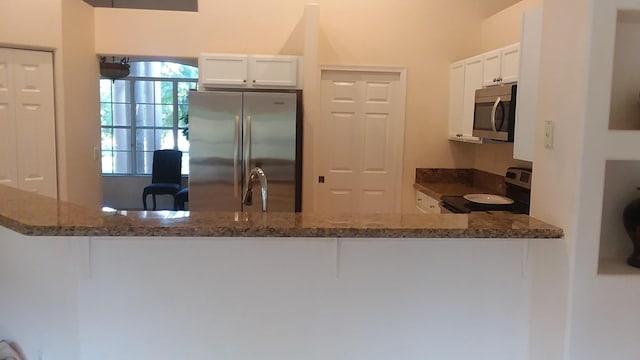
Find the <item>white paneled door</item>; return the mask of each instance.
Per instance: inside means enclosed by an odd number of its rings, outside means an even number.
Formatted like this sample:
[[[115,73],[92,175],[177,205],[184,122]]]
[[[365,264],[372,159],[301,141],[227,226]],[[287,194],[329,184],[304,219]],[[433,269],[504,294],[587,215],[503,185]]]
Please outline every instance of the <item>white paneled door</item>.
[[[17,158],[16,151],[17,147],[15,113],[15,93],[13,83],[13,76],[11,70],[13,68],[12,61],[12,50],[0,48],[0,183],[18,188],[18,181]]]
[[[323,69],[321,75],[321,114],[319,154],[318,201],[318,211],[337,213],[341,212],[358,213],[389,213],[400,212],[401,177],[403,158],[405,83],[405,70],[359,69]]]
[[[53,60],[51,52],[0,48],[0,182],[25,190],[39,193],[51,197],[57,198],[56,154],[53,77]]]

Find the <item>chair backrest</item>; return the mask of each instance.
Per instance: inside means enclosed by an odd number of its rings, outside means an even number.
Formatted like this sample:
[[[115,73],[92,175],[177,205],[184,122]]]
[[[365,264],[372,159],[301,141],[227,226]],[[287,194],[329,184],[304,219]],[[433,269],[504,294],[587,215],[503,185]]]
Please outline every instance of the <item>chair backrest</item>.
[[[181,184],[182,153],[181,151],[177,150],[166,149],[164,150],[156,150],[153,155],[152,174],[152,183],[168,183]]]

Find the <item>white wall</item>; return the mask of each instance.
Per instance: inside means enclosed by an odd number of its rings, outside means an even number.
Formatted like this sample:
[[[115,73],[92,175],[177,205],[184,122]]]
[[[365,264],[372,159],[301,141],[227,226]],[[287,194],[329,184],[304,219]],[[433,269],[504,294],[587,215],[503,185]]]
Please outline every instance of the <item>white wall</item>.
[[[538,102],[536,130],[534,175],[532,186],[531,215],[563,228],[565,235],[565,243],[555,249],[554,255],[535,264],[532,303],[532,319],[530,356],[532,360],[570,359],[568,340],[570,335],[573,306],[572,302],[578,296],[575,292],[575,275],[573,263],[577,236],[576,214],[580,206],[578,191],[581,181],[580,171],[582,139],[584,128],[584,113],[586,81],[585,75],[588,62],[586,58],[589,11],[587,1],[578,0],[560,2],[544,1]],[[545,149],[543,137],[544,121],[555,121],[554,149]]]
[[[628,150],[638,146],[637,132],[609,131],[611,96],[617,92],[611,88],[620,85],[614,82],[616,21],[617,9],[635,8],[636,16],[640,8],[640,4],[617,0],[603,1],[583,1],[575,3],[572,11],[576,12],[576,6],[591,21],[586,23],[584,52],[578,52],[577,59],[570,64],[582,70],[575,79],[582,90],[576,92],[575,98],[582,100],[574,111],[583,113],[577,125],[582,129],[583,138],[576,146],[581,155],[577,185],[578,190],[574,246],[572,306],[568,346],[570,359],[600,359],[614,353],[618,359],[636,359],[640,350],[640,343],[635,340],[640,332],[640,309],[637,305],[640,292],[640,277],[636,269],[628,275],[621,271],[607,275],[600,273],[598,268],[603,205],[605,192],[606,160],[640,160],[637,152]],[[618,176],[632,176],[634,171],[626,171]],[[625,71],[633,74],[636,69],[630,68]],[[633,47],[636,39],[625,45]],[[619,265],[624,268],[624,262],[620,261]]]
[[[31,359],[65,360],[136,359],[316,359],[464,359],[511,360],[526,359],[529,295],[527,240],[455,239],[367,239],[293,238],[256,239],[250,238],[139,238],[28,237],[0,229],[0,257],[0,337],[17,342]]]
[[[78,321],[77,270],[78,263],[72,250],[74,239],[63,237],[29,237],[20,235],[0,226],[0,307],[0,338],[18,343],[27,359],[78,360]]]
[[[28,49],[42,49],[54,51],[54,74],[58,180],[59,198],[93,208],[99,208],[101,201],[101,179],[99,159],[93,157],[93,148],[100,145],[98,82],[98,61],[95,55],[93,29],[93,7],[80,0],[11,0],[0,2],[0,45]]]
[[[317,44],[316,59],[304,59],[311,67],[315,64],[407,66],[408,70],[408,81],[403,180],[403,202],[405,210],[413,209],[413,185],[416,167],[471,167],[473,160],[473,147],[447,142],[448,80],[448,67],[450,62],[480,50],[480,24],[488,9],[494,9],[500,1],[480,2],[469,0],[458,0],[446,2],[414,0],[398,2],[383,2],[320,0],[316,32]],[[311,55],[306,43],[309,31],[303,15],[305,0],[282,0],[275,2],[257,2],[217,0],[202,3],[197,13],[146,11],[100,8],[95,10],[96,24],[96,49],[97,53],[195,58],[201,51],[221,52]],[[305,126],[305,158],[304,209],[313,209],[316,182],[310,173],[316,166],[312,142],[323,141],[314,137],[318,119],[306,111]],[[319,95],[305,96],[305,107],[318,109]],[[311,75],[305,76],[305,92],[318,90],[309,88],[315,84],[307,82]],[[188,26],[166,26],[166,24],[188,24]]]
[[[83,1],[77,0],[61,0],[62,13],[61,24],[63,40],[61,46],[57,51],[58,56],[56,65],[60,72],[56,74],[56,99],[59,110],[57,137],[59,142],[59,177],[62,181],[61,191],[62,199],[94,209],[99,209],[102,203],[101,170],[100,156],[95,152],[101,145],[99,90],[99,66],[94,47],[94,19],[93,8]]]

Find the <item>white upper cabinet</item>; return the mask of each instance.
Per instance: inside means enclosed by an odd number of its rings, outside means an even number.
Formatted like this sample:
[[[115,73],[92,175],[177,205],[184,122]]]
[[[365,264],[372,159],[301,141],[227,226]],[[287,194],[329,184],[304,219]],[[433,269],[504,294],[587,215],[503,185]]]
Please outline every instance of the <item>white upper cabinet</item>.
[[[284,88],[298,88],[299,60],[297,56],[283,56],[227,54],[212,54],[202,53],[199,58],[199,64],[200,84],[201,88],[237,87]]]
[[[497,49],[499,50],[492,51],[483,55],[484,67],[482,85],[485,86],[490,86],[499,84],[499,80],[501,73],[501,50]]]
[[[509,83],[518,81],[520,72],[519,70],[520,58],[520,43],[517,43],[510,46],[503,48],[501,52],[501,74],[500,78],[502,83]]]
[[[483,68],[483,60],[481,56],[478,56],[464,61],[465,69],[463,103],[463,117],[462,126],[463,140],[468,141],[479,142],[480,139],[472,136],[475,102],[475,94],[476,90],[482,88]]]
[[[222,54],[201,54],[199,60],[199,68],[200,82],[204,87],[211,86],[246,86],[248,79],[248,55]]]
[[[513,157],[520,160],[533,161],[537,108],[539,71],[542,25],[542,8],[537,8],[525,12],[523,16],[521,47],[520,74],[518,85],[515,128]]]
[[[450,71],[449,104],[449,138],[461,138],[463,135],[463,117],[464,95],[465,73],[464,61],[451,64]]]
[[[518,81],[519,70],[520,44],[518,43],[483,54],[484,67],[483,80],[483,86],[489,86]]]
[[[283,87],[295,87],[297,84],[297,74],[298,70],[297,61],[297,57],[293,56],[258,56],[254,55],[249,57],[249,73],[252,85],[258,87],[270,86]]]
[[[449,121],[449,139],[458,141],[469,142],[481,142],[480,138],[472,136],[475,98],[475,91],[482,87],[483,65],[483,60],[481,55],[473,58],[468,59],[452,64],[450,68]]]
[[[475,104],[475,91],[484,87],[519,81],[520,43],[511,45],[482,54],[451,64],[450,69],[449,112],[449,139],[459,141],[481,143],[483,139],[472,136]]]

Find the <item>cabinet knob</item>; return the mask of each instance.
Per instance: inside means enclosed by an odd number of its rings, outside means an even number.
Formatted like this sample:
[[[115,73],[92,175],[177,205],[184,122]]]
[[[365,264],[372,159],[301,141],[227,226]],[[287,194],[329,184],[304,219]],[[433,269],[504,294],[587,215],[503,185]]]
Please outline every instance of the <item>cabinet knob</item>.
[[[462,137],[463,135],[459,133],[455,135],[457,136],[455,137]]]
[[[246,83],[248,81],[245,79],[244,78],[243,83]]]
[[[253,80],[253,83],[256,83],[256,80]]]

